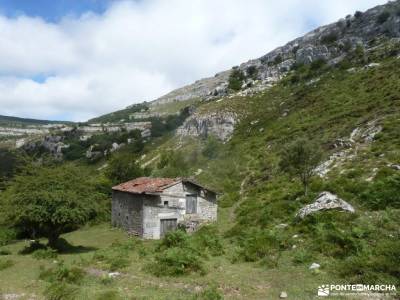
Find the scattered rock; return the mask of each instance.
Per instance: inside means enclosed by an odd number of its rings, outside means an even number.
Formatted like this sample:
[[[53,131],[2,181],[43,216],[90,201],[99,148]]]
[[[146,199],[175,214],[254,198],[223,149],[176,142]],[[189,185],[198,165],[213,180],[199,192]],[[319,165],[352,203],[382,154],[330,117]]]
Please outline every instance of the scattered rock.
[[[348,203],[341,199],[336,195],[329,192],[321,192],[317,198],[314,203],[307,205],[299,210],[296,216],[302,219],[311,214],[323,210],[338,209],[352,213],[356,210]]]
[[[390,167],[391,168],[395,170],[400,171],[400,165],[396,164],[391,164]]]
[[[320,264],[314,262],[314,263],[311,264],[309,268],[310,270],[319,269],[320,268]]]
[[[364,67],[365,69],[379,67],[380,65],[380,63],[371,63],[369,64]]]
[[[276,228],[281,229],[285,228],[289,225],[288,224],[282,223],[283,224],[279,224],[275,226]]]
[[[288,297],[287,292],[283,291],[280,293],[280,294],[279,298],[284,299]]]
[[[119,272],[110,272],[109,274],[108,272],[108,277],[111,278],[115,278],[121,276],[121,273]]]

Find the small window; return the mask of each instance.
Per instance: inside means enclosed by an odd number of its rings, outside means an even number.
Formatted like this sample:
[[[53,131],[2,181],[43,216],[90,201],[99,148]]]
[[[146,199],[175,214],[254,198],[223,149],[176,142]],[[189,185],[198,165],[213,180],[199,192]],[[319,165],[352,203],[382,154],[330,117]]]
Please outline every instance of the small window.
[[[169,205],[169,201],[165,201],[163,202],[164,206],[168,206]]]
[[[187,195],[186,198],[186,213],[189,214],[193,214],[197,213],[197,195]]]

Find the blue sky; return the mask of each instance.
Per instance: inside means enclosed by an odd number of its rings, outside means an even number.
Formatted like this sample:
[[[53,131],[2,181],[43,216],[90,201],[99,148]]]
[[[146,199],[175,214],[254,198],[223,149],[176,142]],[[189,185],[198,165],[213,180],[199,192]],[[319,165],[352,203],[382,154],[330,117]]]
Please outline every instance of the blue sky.
[[[139,0],[0,0],[0,115],[9,115],[33,118],[83,121],[95,116],[117,110],[135,103],[152,100],[176,88],[227,69],[253,58],[257,58],[318,26],[333,22],[358,10],[364,11],[387,0],[337,0],[333,1],[309,0]]]
[[[15,17],[21,15],[25,15],[33,17],[40,17],[49,22],[57,22],[66,15],[80,15],[88,12],[89,11],[102,14],[112,2],[108,0],[0,0],[0,13],[9,17]]]

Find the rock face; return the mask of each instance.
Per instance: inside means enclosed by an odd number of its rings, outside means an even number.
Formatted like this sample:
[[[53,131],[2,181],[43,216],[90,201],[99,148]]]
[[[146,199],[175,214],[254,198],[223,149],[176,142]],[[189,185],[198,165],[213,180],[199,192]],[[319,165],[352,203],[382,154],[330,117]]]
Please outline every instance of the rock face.
[[[321,177],[326,177],[330,170],[341,165],[345,161],[353,159],[357,155],[357,151],[362,148],[367,146],[374,141],[375,136],[382,131],[383,127],[378,124],[378,120],[373,120],[361,126],[355,128],[350,135],[350,137],[344,138],[340,138],[335,141],[332,146],[333,149],[339,148],[338,151],[334,152],[327,160],[323,162],[315,169],[315,173]]]
[[[309,215],[314,213],[320,211],[324,210],[337,209],[353,213],[355,212],[354,208],[351,205],[330,192],[322,192],[318,197],[314,203],[307,205],[301,209],[299,211],[295,216],[302,219]]]
[[[395,39],[400,37],[400,15],[396,13],[399,8],[399,1],[392,1],[384,5],[378,6],[356,16],[349,16],[334,23],[320,27],[276,49],[257,59],[251,60],[238,66],[245,75],[253,80],[258,81],[260,85],[267,85],[277,81],[296,64],[309,64],[317,60],[323,59],[329,64],[335,64],[341,61],[347,54],[359,47],[366,51],[376,46],[372,41],[382,39]],[[218,73],[213,77],[205,78],[171,92],[153,101],[150,105],[186,100],[194,98],[208,98],[224,96],[227,92],[227,83],[231,70]],[[390,12],[390,16],[383,22],[379,21],[379,16],[386,11]]]
[[[184,123],[177,131],[177,135],[182,136],[190,136],[206,138],[211,135],[217,138],[222,141],[228,141],[234,131],[234,127],[238,120],[235,114],[231,113],[216,113],[206,114],[195,114],[188,118]]]

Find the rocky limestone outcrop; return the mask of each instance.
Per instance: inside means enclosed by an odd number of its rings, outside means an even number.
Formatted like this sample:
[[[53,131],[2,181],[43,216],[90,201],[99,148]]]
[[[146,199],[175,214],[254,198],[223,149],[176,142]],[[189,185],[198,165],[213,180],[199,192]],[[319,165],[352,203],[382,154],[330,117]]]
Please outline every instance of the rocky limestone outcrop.
[[[296,216],[297,217],[302,219],[309,215],[319,211],[327,210],[336,209],[352,213],[356,211],[351,205],[345,201],[341,199],[336,195],[326,191],[321,193],[320,193],[315,202],[304,207],[300,209]]]
[[[195,114],[191,116],[186,120],[182,126],[177,129],[177,135],[182,137],[187,136],[199,137],[206,138],[209,136],[213,136],[217,138],[222,141],[226,141],[230,138],[233,133],[235,125],[238,121],[236,114],[232,113],[214,112],[215,113],[203,114]]]
[[[348,16],[334,23],[320,27],[274,50],[259,58],[243,63],[239,67],[245,75],[249,75],[249,69],[256,70],[256,76],[252,76],[252,80],[258,80],[260,85],[266,85],[271,84],[282,78],[296,64],[309,64],[322,58],[329,64],[335,64],[339,62],[350,52],[361,46],[366,52],[375,47],[379,40],[395,39],[400,37],[400,16],[397,12],[400,7],[400,1],[391,1],[384,5],[378,6],[356,16]],[[196,98],[207,99],[224,96],[228,93],[227,84],[231,70],[218,73],[213,77],[205,78],[171,92],[153,101],[150,105],[191,99]],[[380,20],[380,15],[384,12],[390,13],[386,20]]]
[[[328,173],[332,169],[339,166],[346,161],[352,159],[357,156],[357,152],[367,146],[374,141],[375,136],[382,131],[383,127],[380,125],[378,120],[373,120],[365,124],[357,127],[352,131],[349,138],[340,138],[335,141],[332,146],[335,150],[337,148],[338,150],[329,156],[327,160],[323,162],[314,170],[317,175],[321,177],[325,177]]]

